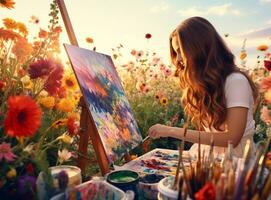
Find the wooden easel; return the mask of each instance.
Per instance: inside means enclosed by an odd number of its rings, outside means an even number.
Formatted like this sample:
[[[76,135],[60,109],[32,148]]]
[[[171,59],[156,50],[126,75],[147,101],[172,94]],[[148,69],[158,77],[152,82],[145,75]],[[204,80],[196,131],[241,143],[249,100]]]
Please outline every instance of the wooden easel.
[[[78,165],[83,172],[85,169],[89,159],[88,160],[87,150],[88,146],[89,138],[92,140],[92,144],[95,151],[97,160],[101,170],[102,175],[104,175],[110,171],[110,164],[107,158],[105,150],[98,132],[91,114],[83,97],[81,97],[80,101],[80,105],[82,108],[80,119],[80,137],[79,146]],[[68,13],[65,5],[64,0],[57,0],[57,3],[60,10],[61,15],[71,44],[77,46],[78,44]],[[124,154],[124,158],[127,162],[131,160],[129,153]]]
[[[79,150],[78,161],[78,165],[81,169],[83,171],[85,170],[88,160],[87,149],[88,147],[89,137],[92,141],[93,147],[95,151],[96,155],[101,171],[102,175],[103,175],[109,172],[109,166],[110,164],[107,159],[105,150],[103,146],[102,142],[95,125],[92,117],[88,110],[87,105],[85,102],[84,98],[81,97],[80,102],[80,104],[82,108],[80,119],[80,136],[79,147],[78,152]],[[65,5],[64,0],[57,0],[57,3],[61,13],[70,42],[73,45],[78,46],[78,44],[68,13]]]

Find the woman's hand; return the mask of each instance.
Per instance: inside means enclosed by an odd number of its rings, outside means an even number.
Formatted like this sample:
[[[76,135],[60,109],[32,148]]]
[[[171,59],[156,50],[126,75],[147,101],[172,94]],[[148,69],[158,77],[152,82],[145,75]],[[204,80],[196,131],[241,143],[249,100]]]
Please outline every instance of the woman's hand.
[[[151,126],[148,131],[149,132],[147,132],[150,137],[154,139],[162,137],[169,137],[170,129],[171,127],[160,124],[156,124],[152,126]]]

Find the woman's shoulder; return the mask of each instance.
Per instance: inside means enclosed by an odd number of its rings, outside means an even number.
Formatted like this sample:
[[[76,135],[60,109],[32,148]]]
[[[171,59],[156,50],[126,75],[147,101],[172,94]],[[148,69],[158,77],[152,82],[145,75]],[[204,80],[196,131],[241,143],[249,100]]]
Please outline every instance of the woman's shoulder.
[[[248,81],[245,75],[240,72],[234,72],[230,74],[229,74],[226,79],[226,83],[227,81],[238,80],[244,80]]]

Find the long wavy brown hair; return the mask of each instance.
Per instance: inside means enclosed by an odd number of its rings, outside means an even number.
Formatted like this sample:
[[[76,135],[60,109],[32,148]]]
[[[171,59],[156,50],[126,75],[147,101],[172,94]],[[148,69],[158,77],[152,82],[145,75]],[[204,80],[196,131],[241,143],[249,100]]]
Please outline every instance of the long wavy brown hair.
[[[249,82],[252,89],[254,100],[256,102],[258,94],[257,88],[248,75],[238,69],[234,63],[234,56],[210,22],[203,18],[199,17],[193,17],[185,20],[174,30],[170,36],[170,50],[172,62],[177,68],[180,79],[180,86],[182,90],[182,103],[185,113],[191,121],[193,125],[200,129],[204,126],[209,128],[213,127],[217,130],[221,130],[220,126],[225,122],[227,114],[225,94],[224,93],[224,87],[227,76],[234,72],[239,72],[245,75]],[[182,50],[187,62],[185,64],[177,60],[177,55],[172,46],[172,37],[177,37],[179,45]]]

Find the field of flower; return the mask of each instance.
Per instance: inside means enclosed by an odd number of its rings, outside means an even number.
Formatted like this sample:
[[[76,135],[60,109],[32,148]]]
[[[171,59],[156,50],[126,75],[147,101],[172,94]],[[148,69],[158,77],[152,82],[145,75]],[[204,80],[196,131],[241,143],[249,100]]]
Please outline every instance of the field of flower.
[[[34,16],[31,17],[32,25],[36,27],[39,32],[33,40],[29,39],[28,29],[24,23],[7,17],[1,19],[0,30],[0,190],[2,194],[10,196],[23,195],[31,198],[34,194],[36,177],[40,171],[48,171],[48,166],[63,164],[76,165],[78,150],[80,111],[78,104],[81,94],[75,77],[69,64],[63,62],[60,58],[60,43],[59,38],[63,28],[59,26],[59,12],[54,0],[51,5],[50,20],[47,28],[39,27],[39,18]],[[112,56],[141,133],[145,138],[148,128],[152,125],[158,123],[174,126],[182,126],[185,119],[180,103],[181,92],[178,85],[178,76],[175,72],[175,67],[164,62],[162,57],[151,51],[146,50],[130,49],[130,58],[123,58],[124,48],[122,44],[112,49]],[[243,62],[243,69],[248,71],[261,88],[262,100],[256,114],[257,130],[255,137],[256,142],[266,139],[266,131],[271,122],[271,77],[268,72],[271,68],[271,56],[268,45],[260,45],[258,49],[260,55],[258,67],[250,70],[245,66],[246,52],[244,47],[240,53],[240,58]],[[152,143],[150,148],[160,147],[176,149],[178,141],[170,138],[157,140]],[[0,9],[11,9],[16,5],[13,0],[0,1]],[[84,176],[89,176],[97,172],[97,163],[93,163]],[[141,40],[152,40],[152,35],[148,32]],[[95,157],[90,144],[89,152],[90,158]],[[141,146],[132,153],[137,154],[142,153]],[[90,37],[85,40],[91,44],[95,41]]]

